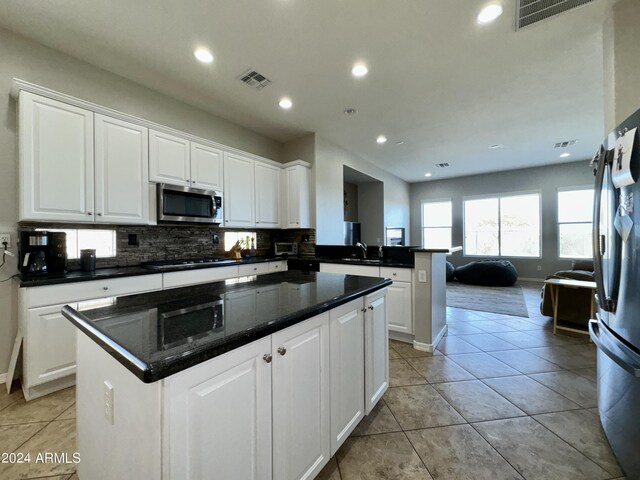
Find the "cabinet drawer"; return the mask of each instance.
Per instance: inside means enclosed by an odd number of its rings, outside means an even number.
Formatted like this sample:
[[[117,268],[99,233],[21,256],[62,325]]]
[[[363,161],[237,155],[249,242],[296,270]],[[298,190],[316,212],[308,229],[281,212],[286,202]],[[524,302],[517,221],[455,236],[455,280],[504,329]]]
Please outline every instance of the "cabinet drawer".
[[[225,267],[217,267],[184,271],[163,273],[163,288],[165,289],[210,282],[220,281],[226,279],[238,277],[238,266],[227,266]]]
[[[239,276],[244,276],[264,274],[269,273],[269,265],[268,261],[263,263],[247,264],[239,266]]]
[[[288,270],[287,266],[287,262],[286,260],[282,260],[282,261],[269,262],[268,265],[268,271],[269,273],[281,271],[286,271]]]
[[[25,289],[26,301],[27,308],[75,302],[97,298],[131,294],[162,289],[162,274],[152,274],[120,278],[115,278],[37,287],[29,287]]]
[[[380,267],[380,276],[385,278],[389,278],[393,280],[393,281],[410,282],[412,281],[412,275],[413,269],[407,268]]]

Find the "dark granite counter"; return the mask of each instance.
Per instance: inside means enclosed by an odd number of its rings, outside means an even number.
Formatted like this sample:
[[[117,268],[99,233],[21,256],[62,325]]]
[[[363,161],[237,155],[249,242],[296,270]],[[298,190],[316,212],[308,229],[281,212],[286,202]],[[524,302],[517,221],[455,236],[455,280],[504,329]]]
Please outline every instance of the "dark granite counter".
[[[170,268],[166,268],[162,270],[156,270],[144,268],[140,265],[124,267],[100,268],[92,272],[86,272],[79,270],[75,270],[64,273],[38,276],[28,276],[20,275],[20,287],[32,287],[98,280],[102,280],[110,278],[155,274],[189,269],[214,268],[229,266],[285,260],[287,258],[279,257],[256,257],[248,259],[238,260],[232,263],[194,265],[186,268],[180,265]]]
[[[410,263],[390,260],[368,259],[341,259],[319,258],[317,260],[322,263],[346,264],[364,266],[384,267],[401,268],[414,268],[414,264]]]
[[[141,294],[108,298],[100,302],[80,303],[77,310],[67,305],[62,310],[63,315],[145,383],[151,383],[283,329],[355,299],[390,285],[392,280],[339,274],[289,271]]]

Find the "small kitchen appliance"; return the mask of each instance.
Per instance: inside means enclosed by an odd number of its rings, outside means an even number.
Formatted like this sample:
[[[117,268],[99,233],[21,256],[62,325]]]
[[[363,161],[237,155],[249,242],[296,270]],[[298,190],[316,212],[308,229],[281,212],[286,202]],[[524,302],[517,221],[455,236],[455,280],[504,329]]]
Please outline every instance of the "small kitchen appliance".
[[[274,242],[274,252],[275,256],[294,256],[298,254],[298,243],[292,242]]]
[[[19,234],[20,241],[19,250],[19,268],[22,275],[38,275],[62,273],[66,270],[67,264],[66,241],[66,233],[62,232],[34,231],[21,231]]]

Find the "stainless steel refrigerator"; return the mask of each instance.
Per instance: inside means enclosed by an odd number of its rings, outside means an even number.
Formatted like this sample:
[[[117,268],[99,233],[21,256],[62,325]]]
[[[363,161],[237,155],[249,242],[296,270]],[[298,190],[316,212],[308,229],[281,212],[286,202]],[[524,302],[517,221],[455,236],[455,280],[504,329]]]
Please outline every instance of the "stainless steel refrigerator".
[[[344,245],[354,245],[361,241],[361,224],[357,222],[344,221]]]
[[[634,135],[633,128],[640,128],[640,110],[625,121],[608,136],[594,160],[597,165],[596,174],[593,231],[594,261],[597,290],[597,320],[592,320],[589,325],[591,337],[597,348],[598,407],[602,424],[610,444],[628,479],[640,477],[640,200],[640,186],[638,174],[640,169],[640,147],[636,131],[629,166],[630,184],[617,188],[613,179],[620,167],[621,157],[615,143],[627,132],[627,142]]]

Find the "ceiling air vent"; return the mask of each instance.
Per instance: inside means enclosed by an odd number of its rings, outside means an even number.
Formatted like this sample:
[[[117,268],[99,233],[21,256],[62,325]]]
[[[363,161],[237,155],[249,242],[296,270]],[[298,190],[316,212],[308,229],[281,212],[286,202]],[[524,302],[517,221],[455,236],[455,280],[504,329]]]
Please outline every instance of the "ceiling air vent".
[[[516,30],[536,23],[567,11],[593,2],[595,0],[518,0],[517,8]]]
[[[555,143],[554,148],[566,148],[566,147],[575,145],[578,141],[579,140],[569,140],[571,141],[567,141]]]
[[[436,164],[434,165],[438,168],[443,168],[451,166],[447,163],[438,163],[440,164]]]
[[[265,87],[269,85],[271,81],[263,75],[252,69],[250,69],[245,72],[239,76],[240,80],[249,86],[257,90],[260,90]]]

